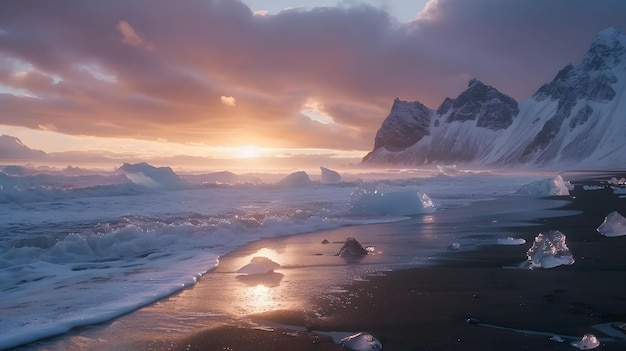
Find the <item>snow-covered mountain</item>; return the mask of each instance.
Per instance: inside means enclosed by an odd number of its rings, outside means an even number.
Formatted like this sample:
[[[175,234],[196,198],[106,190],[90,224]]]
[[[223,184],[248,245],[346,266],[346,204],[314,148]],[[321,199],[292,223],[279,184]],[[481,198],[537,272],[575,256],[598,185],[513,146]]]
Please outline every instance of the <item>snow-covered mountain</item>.
[[[544,85],[529,99],[519,104],[512,98],[477,80],[470,81],[467,89],[455,99],[446,98],[437,110],[430,110],[418,102],[395,101],[391,112],[383,123],[376,136],[374,150],[364,157],[363,162],[367,164],[393,163],[412,164],[462,162],[496,166],[522,164],[537,166],[582,167],[614,167],[626,164],[626,35],[613,27],[600,32],[578,66],[568,65],[560,71],[552,81]]]
[[[47,154],[40,150],[35,150],[28,147],[21,142],[21,140],[15,137],[6,135],[2,135],[0,138],[0,160],[21,159],[39,159],[47,156]]]

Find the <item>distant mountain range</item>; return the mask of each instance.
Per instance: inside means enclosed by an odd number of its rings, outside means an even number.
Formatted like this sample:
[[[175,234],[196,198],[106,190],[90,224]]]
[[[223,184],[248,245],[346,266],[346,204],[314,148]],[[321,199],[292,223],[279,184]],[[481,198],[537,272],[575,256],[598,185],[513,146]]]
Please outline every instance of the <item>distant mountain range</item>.
[[[626,163],[626,35],[613,27],[600,32],[579,65],[566,65],[550,83],[545,84],[529,99],[521,103],[476,79],[470,81],[467,89],[455,99],[446,98],[437,110],[432,110],[420,103],[395,100],[390,113],[376,134],[374,149],[363,158],[363,164],[403,164],[407,165],[463,163],[488,166],[524,165],[555,167],[623,167]]]
[[[6,135],[2,135],[0,138],[0,160],[25,159],[39,159],[47,157],[47,155],[44,151],[31,149],[22,143],[21,140],[15,137]]]

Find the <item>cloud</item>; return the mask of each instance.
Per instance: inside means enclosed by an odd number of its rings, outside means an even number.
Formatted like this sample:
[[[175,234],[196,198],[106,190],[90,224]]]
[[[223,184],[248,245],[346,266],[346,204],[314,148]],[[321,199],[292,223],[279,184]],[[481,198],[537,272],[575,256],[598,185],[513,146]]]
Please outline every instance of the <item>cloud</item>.
[[[233,107],[236,106],[236,100],[234,97],[230,96],[220,96],[220,100],[222,104]]]
[[[401,24],[382,9],[355,3],[344,6],[283,11],[275,15],[258,15],[238,0],[149,1],[150,11],[146,11],[144,0],[118,0],[91,2],[64,0],[40,3],[32,0],[7,0],[0,3],[0,86],[27,94],[0,94],[0,124],[37,128],[53,124],[59,132],[76,135],[112,136],[154,140],[160,136],[176,142],[205,142],[217,145],[253,144],[262,147],[334,148],[366,151],[373,146],[374,136],[396,97],[406,100],[418,100],[435,109],[446,96],[456,97],[473,76],[520,100],[528,97],[567,63],[577,63],[598,31],[610,26],[626,31],[626,2],[621,0],[590,1],[586,0],[432,0],[414,21]],[[309,101],[316,101],[333,123],[321,124],[300,114]]]
[[[128,22],[124,21],[119,21],[116,27],[119,32],[122,36],[121,40],[123,43],[148,50],[153,50],[153,45],[149,42],[140,36]]]

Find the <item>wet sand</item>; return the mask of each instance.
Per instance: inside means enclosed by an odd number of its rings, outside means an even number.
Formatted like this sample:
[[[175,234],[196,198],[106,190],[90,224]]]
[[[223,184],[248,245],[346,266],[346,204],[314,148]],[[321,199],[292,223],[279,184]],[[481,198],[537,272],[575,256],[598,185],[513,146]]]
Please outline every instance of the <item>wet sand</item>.
[[[603,238],[596,230],[608,213],[616,210],[626,215],[626,199],[619,198],[607,190],[580,192],[580,181],[566,208],[584,212],[578,215],[535,220],[532,227],[511,227],[530,243],[539,232],[558,230],[567,235],[567,244],[577,261],[572,265],[546,269],[530,270],[514,268],[525,256],[528,245],[511,246],[489,245],[476,250],[451,252],[434,259],[436,265],[387,272],[382,276],[371,276],[365,281],[355,281],[344,285],[345,290],[316,295],[296,309],[278,309],[246,316],[247,324],[227,324],[214,328],[204,329],[177,340],[175,350],[344,350],[322,331],[367,332],[381,340],[384,350],[573,350],[570,344],[589,332],[602,340],[599,350],[626,350],[626,341],[606,335],[592,326],[600,324],[618,324],[626,321],[626,237]],[[550,341],[552,335],[564,336],[565,342]],[[159,343],[152,343],[153,349],[159,349]]]
[[[442,229],[436,214],[403,224],[356,226],[310,234],[307,240],[318,243],[327,237],[332,244],[305,247],[314,254],[288,251],[303,245],[294,245],[301,237],[264,240],[247,246],[223,259],[209,281],[202,280],[194,287],[97,329],[93,334],[81,333],[65,340],[66,349],[89,350],[343,350],[326,332],[337,332],[339,336],[359,332],[368,332],[380,340],[385,350],[575,350],[569,343],[590,332],[603,340],[599,350],[625,350],[626,341],[614,340],[593,327],[599,323],[626,323],[626,237],[605,238],[595,231],[607,214],[616,210],[626,216],[626,201],[604,190],[580,192],[580,180],[571,197],[550,199],[567,210],[583,211],[576,215],[542,218],[541,213],[524,223],[507,211],[508,201],[476,203],[472,209],[451,211],[456,219]],[[333,255],[343,237],[363,235],[369,241],[380,241],[375,233],[381,230],[386,238],[393,238],[389,230],[408,230],[417,225],[423,226],[420,238],[410,245],[432,245],[433,252],[442,250],[427,239],[446,231],[465,232],[482,243],[476,250],[445,251],[443,255],[427,256],[418,268],[387,270],[386,254],[375,255],[376,264],[333,262],[340,259]],[[546,269],[531,270],[514,268],[526,257],[527,250],[537,234],[549,230],[558,230],[567,235],[567,244],[577,261],[572,265]],[[234,272],[253,255],[268,248],[295,259],[282,271],[248,280],[236,278]],[[509,232],[525,239],[528,244],[514,246],[486,245],[480,239],[497,232]],[[561,343],[549,340],[555,334],[567,339]],[[176,322],[156,323],[165,316]],[[586,176],[585,183],[596,184],[592,177]],[[598,179],[611,179],[604,174]],[[383,274],[367,274],[377,270]],[[361,280],[344,278],[366,277]],[[256,290],[262,283],[264,290]]]

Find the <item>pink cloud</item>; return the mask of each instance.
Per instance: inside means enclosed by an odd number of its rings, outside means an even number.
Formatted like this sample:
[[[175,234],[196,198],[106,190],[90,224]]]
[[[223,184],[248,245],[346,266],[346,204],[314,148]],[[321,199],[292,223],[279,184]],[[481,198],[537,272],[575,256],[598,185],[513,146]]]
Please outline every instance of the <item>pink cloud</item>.
[[[476,77],[517,98],[525,99],[566,64],[578,61],[597,32],[611,25],[626,30],[626,2],[619,0],[592,2],[584,0],[475,0],[434,0],[415,22],[400,24],[382,10],[363,5],[284,11],[276,15],[259,15],[237,0],[188,0],[180,2],[165,0],[118,0],[94,2],[63,0],[35,4],[34,0],[10,0],[0,3],[0,85],[29,92],[30,96],[0,95],[0,124],[19,125],[34,128],[50,124],[63,133],[198,142],[217,145],[254,144],[261,146],[328,147],[363,151],[372,147],[375,132],[387,114],[394,98],[418,100],[435,109],[446,96],[455,96],[466,87],[468,78]],[[323,124],[305,118],[299,113],[312,99],[322,105],[335,123]],[[224,103],[225,92],[236,98],[236,109]],[[29,70],[16,69],[15,62],[25,63]]]
[[[124,21],[119,21],[116,27],[121,35],[121,39],[123,43],[131,45],[140,48],[148,50],[153,50],[153,45],[148,41],[140,36],[128,22]]]

